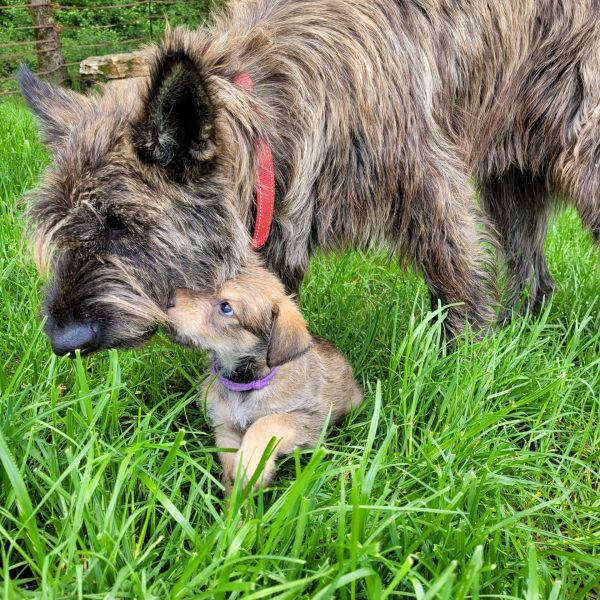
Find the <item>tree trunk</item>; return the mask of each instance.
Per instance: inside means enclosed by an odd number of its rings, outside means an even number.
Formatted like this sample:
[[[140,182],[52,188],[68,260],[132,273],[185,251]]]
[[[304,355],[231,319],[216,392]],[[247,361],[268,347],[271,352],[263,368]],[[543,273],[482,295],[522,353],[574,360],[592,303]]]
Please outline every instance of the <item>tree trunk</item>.
[[[66,84],[69,80],[67,69],[61,52],[59,36],[50,0],[31,0],[30,7],[35,35],[39,74],[56,84]]]

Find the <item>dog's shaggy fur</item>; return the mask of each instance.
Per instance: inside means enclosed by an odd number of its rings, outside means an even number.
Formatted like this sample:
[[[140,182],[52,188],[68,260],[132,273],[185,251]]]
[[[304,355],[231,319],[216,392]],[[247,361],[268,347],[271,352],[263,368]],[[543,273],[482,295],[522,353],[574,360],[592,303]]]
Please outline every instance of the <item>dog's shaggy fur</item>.
[[[40,263],[49,265],[55,276],[47,298],[48,332],[58,350],[65,351],[81,338],[81,322],[90,330],[85,350],[138,343],[160,323],[168,292],[175,288],[212,288],[227,279],[246,261],[253,219],[257,136],[266,138],[274,151],[277,193],[274,225],[263,255],[292,291],[298,288],[313,251],[384,244],[423,270],[434,303],[454,304],[445,323],[451,335],[462,330],[467,319],[478,328],[492,321],[489,275],[470,177],[479,185],[484,207],[500,236],[509,269],[512,305],[530,287],[529,301],[534,308],[552,291],[553,283],[544,260],[543,245],[549,216],[560,197],[571,200],[596,240],[600,240],[600,3],[596,0],[465,0],[250,0],[233,3],[210,27],[196,31],[176,30],[153,50],[154,66],[147,84],[90,98],[51,88],[23,70],[20,78],[25,97],[39,117],[56,160],[30,202]],[[247,72],[256,83],[253,96],[233,82],[238,73]]]

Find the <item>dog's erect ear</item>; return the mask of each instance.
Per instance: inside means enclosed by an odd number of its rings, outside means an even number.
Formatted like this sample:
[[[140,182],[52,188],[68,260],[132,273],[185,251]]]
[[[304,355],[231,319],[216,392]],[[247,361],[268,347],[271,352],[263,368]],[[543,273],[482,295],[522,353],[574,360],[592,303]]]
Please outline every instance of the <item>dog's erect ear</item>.
[[[306,324],[296,304],[289,297],[273,307],[273,323],[267,353],[267,366],[273,367],[287,362],[300,355],[310,347],[311,337],[307,329]]]
[[[164,52],[158,57],[153,69],[141,119],[134,127],[134,137],[136,149],[143,160],[181,171],[199,161],[207,161],[214,157],[215,151],[214,131],[215,127],[215,116],[207,85],[198,67],[192,58],[183,52]]]
[[[24,98],[31,109],[38,119],[40,124],[44,141],[51,146],[59,143],[76,121],[82,99],[78,94],[62,88],[55,87],[47,82],[43,81],[22,64],[18,71],[17,78]]]

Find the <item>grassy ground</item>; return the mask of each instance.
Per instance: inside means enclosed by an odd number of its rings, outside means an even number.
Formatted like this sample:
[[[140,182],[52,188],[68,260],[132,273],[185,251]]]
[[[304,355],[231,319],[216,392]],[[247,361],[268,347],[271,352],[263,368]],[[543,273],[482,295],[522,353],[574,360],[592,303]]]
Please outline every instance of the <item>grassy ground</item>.
[[[557,220],[548,242],[549,263],[562,289],[539,318],[521,319],[480,343],[463,342],[449,355],[440,349],[438,317],[428,313],[424,286],[418,277],[403,273],[383,257],[351,254],[315,260],[303,294],[303,308],[313,331],[335,340],[352,361],[365,391],[365,404],[330,434],[319,449],[291,456],[281,463],[274,488],[255,495],[239,492],[229,507],[224,506],[212,439],[205,416],[197,404],[197,383],[203,376],[203,355],[184,352],[160,336],[140,351],[105,354],[74,362],[53,357],[37,317],[40,284],[23,248],[21,194],[32,185],[47,158],[38,145],[32,121],[20,103],[0,104],[0,587],[4,597],[93,598],[384,598],[597,598],[600,573],[600,479],[599,475],[600,319],[598,257],[574,214],[566,212]]]

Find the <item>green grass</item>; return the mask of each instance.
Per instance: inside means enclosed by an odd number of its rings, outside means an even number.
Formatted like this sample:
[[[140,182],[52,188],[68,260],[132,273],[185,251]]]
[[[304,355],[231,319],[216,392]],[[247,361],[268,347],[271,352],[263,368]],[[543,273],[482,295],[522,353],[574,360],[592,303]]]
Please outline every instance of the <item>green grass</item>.
[[[562,290],[538,318],[521,319],[480,343],[463,340],[452,354],[441,349],[439,316],[430,314],[423,282],[382,257],[352,254],[316,259],[303,291],[303,308],[313,331],[334,340],[349,357],[365,390],[365,403],[340,426],[330,431],[319,449],[290,456],[280,464],[274,487],[254,495],[239,491],[229,506],[224,505],[211,433],[197,399],[197,385],[203,376],[203,355],[180,350],[160,335],[141,351],[107,353],[76,361],[54,358],[37,318],[41,285],[26,254],[22,231],[22,193],[33,185],[47,157],[38,144],[33,123],[21,103],[0,104],[0,392],[0,588],[4,597],[91,598],[402,598],[597,598],[600,575],[600,418],[600,315],[598,255],[572,211],[560,215],[547,242],[550,265]]]

